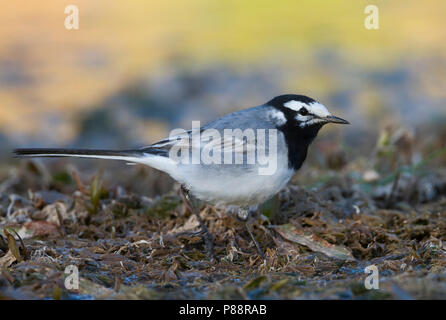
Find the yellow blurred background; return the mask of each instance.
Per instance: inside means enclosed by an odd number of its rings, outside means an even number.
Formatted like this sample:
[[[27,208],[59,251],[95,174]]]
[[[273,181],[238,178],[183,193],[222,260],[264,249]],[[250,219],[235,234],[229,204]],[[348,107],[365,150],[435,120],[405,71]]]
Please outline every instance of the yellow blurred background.
[[[417,1],[413,0],[371,1],[336,0],[222,1],[202,0],[152,1],[18,0],[3,2],[0,13],[0,133],[24,143],[31,137],[46,137],[56,144],[74,140],[81,129],[76,121],[78,114],[97,108],[107,108],[107,99],[130,83],[158,78],[185,68],[191,73],[215,65],[221,66],[214,73],[217,78],[221,70],[232,69],[245,75],[265,68],[264,78],[274,69],[287,75],[274,75],[278,94],[288,92],[307,94],[325,102],[324,98],[334,104],[332,108],[340,110],[342,100],[326,98],[343,90],[355,90],[354,98],[347,101],[367,116],[379,111],[380,88],[361,81],[363,74],[395,69],[411,79],[409,84],[397,88],[400,92],[386,104],[408,101],[416,106],[425,98],[433,100],[428,105],[432,110],[443,111],[446,95],[444,76],[446,61],[446,2],[434,0]],[[254,99],[251,94],[221,97],[219,101],[208,100],[218,108],[226,102],[232,104],[228,110],[259,104],[271,98],[259,92]],[[368,30],[364,27],[365,7],[371,4],[378,5],[380,15],[379,30]],[[146,140],[156,139],[166,133],[170,125],[145,119],[146,127],[155,128],[141,131]],[[64,27],[65,7],[72,4],[79,8],[79,30],[68,30]],[[335,54],[338,58],[331,60],[325,56],[326,52]],[[405,67],[410,70],[409,75],[404,74]],[[397,113],[411,110],[400,108]],[[399,95],[407,96],[399,101]]]

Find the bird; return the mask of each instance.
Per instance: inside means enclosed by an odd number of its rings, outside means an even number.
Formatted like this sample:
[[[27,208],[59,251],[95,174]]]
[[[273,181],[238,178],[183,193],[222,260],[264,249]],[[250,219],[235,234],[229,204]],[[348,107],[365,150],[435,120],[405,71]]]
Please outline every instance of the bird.
[[[73,157],[118,160],[146,165],[167,173],[180,184],[182,193],[188,207],[198,218],[208,254],[213,258],[213,239],[197,209],[197,200],[234,211],[241,220],[245,221],[246,227],[259,253],[263,258],[263,252],[252,234],[246,221],[250,213],[285,187],[295,172],[301,168],[307,156],[308,149],[322,127],[327,123],[342,124],[350,124],[346,120],[331,114],[323,104],[308,96],[297,94],[284,94],[275,97],[264,104],[232,112],[202,126],[198,125],[187,131],[182,129],[173,130],[169,137],[145,147],[121,150],[49,148],[23,148],[14,150],[15,157]]]

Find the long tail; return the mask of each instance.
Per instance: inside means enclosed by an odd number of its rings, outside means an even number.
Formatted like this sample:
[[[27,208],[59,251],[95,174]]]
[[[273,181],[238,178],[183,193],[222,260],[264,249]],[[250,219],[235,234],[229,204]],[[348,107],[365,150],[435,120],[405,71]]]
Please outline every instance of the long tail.
[[[158,155],[155,148],[152,153],[150,149],[113,150],[81,149],[42,148],[26,148],[24,149],[15,149],[13,152],[15,158],[36,157],[66,157],[89,158],[116,160],[120,160],[128,162],[145,164],[165,172],[170,173],[174,164],[168,157]]]
[[[106,159],[127,160],[130,158],[138,158],[143,156],[145,154],[140,150],[108,150],[86,149],[74,149],[52,148],[26,148],[22,149],[14,149],[14,156],[19,158],[26,157],[70,157],[91,158]]]

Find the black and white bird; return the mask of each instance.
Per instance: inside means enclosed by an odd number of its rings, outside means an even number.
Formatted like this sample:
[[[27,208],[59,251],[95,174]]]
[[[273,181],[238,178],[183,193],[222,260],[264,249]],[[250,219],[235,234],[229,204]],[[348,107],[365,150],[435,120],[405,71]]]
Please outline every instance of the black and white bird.
[[[278,193],[288,182],[295,172],[300,169],[307,155],[308,148],[322,127],[328,123],[349,124],[346,120],[332,115],[324,105],[304,95],[287,94],[278,96],[264,104],[228,114],[195,130],[185,131],[143,148],[123,150],[69,149],[58,149],[38,148],[13,150],[17,157],[71,157],[121,160],[132,163],[144,164],[165,172],[181,184],[186,199],[191,210],[197,215],[205,233],[206,248],[212,252],[212,238],[197,211],[194,205],[193,197],[218,206],[225,206],[237,211],[238,215],[246,221],[249,211]],[[200,156],[199,161],[192,161],[190,155],[195,153]],[[191,152],[186,158],[178,153]],[[203,161],[202,156],[207,156],[207,161]],[[232,135],[225,134],[232,129]],[[268,166],[270,170],[260,171]],[[257,242],[253,239],[260,253]],[[234,135],[236,131],[243,134]],[[237,158],[242,161],[233,161]]]

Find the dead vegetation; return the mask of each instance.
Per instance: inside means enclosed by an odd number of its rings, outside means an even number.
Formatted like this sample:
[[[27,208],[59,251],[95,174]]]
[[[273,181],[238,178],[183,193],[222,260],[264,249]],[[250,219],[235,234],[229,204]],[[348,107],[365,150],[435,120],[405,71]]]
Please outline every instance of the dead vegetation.
[[[441,141],[418,144],[407,131],[397,131],[390,129],[382,133],[372,154],[367,161],[358,157],[348,161],[348,151],[328,151],[325,155],[326,167],[314,166],[298,176],[299,186],[293,182],[277,196],[265,204],[259,214],[251,219],[252,231],[265,252],[265,260],[260,259],[246,230],[232,214],[203,204],[201,213],[214,237],[217,261],[209,261],[206,257],[197,219],[187,209],[179,194],[179,186],[169,187],[170,191],[156,197],[149,197],[125,187],[109,184],[111,179],[98,172],[89,180],[80,176],[65,163],[21,162],[4,172],[0,181],[0,298],[106,299],[206,299],[278,299],[332,298],[337,299],[393,299],[446,298],[446,173],[444,169],[446,150]],[[368,290],[364,288],[365,268],[371,264],[379,268],[380,290]],[[70,265],[78,266],[80,279],[79,290],[68,290],[65,286],[65,268]],[[150,175],[130,181],[135,185],[150,179]]]

